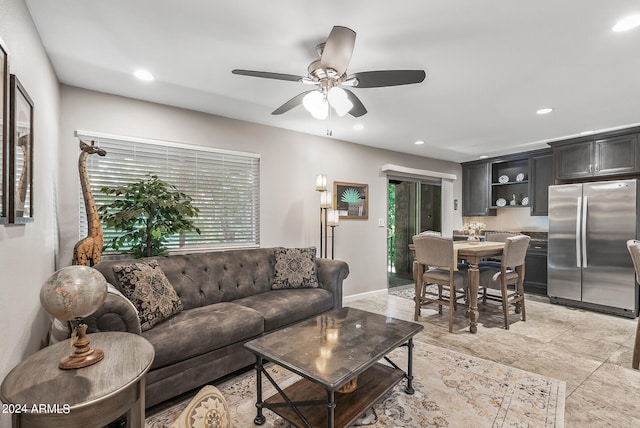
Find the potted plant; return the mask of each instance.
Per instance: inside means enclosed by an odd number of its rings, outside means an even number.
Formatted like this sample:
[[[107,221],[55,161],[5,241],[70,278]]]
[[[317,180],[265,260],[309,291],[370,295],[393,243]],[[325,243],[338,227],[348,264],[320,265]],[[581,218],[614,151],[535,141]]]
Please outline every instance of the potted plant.
[[[167,255],[166,242],[168,238],[178,233],[189,231],[195,231],[200,235],[200,230],[195,225],[192,218],[197,217],[199,212],[198,208],[192,205],[192,197],[182,192],[178,191],[176,187],[163,181],[155,175],[149,175],[143,179],[128,185],[120,187],[103,187],[101,191],[107,195],[115,195],[116,199],[109,204],[99,208],[102,220],[107,227],[124,232],[124,234],[113,238],[105,247],[111,247],[117,251],[122,247],[129,244],[130,248],[127,252],[133,254],[134,258]]]

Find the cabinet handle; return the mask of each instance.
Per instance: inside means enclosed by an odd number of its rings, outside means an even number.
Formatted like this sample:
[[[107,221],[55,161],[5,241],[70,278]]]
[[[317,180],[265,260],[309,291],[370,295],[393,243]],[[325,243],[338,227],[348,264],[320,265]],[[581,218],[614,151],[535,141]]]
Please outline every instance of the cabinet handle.
[[[589,173],[592,173],[592,164],[589,164]]]

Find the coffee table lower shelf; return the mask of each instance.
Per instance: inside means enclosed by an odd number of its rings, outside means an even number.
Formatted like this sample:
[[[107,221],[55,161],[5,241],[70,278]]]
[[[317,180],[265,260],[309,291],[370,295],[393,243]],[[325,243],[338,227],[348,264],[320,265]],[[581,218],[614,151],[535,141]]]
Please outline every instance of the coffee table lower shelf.
[[[371,406],[405,377],[403,370],[377,363],[358,376],[357,389],[350,393],[335,393],[335,427],[348,427]],[[296,402],[327,399],[327,391],[320,385],[308,379],[302,379],[283,390],[292,402]],[[327,427],[328,413],[326,407],[316,406],[306,406],[298,408],[313,428]],[[269,408],[268,404],[282,403],[286,401],[277,393],[265,400],[265,407],[296,426],[305,426],[291,407],[283,407]]]

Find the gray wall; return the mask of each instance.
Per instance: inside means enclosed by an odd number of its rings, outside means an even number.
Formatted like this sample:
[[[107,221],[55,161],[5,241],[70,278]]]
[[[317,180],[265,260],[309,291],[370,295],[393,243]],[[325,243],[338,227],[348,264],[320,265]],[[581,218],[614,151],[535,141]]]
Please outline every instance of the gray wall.
[[[26,6],[22,0],[0,0],[0,35],[10,51],[10,72],[17,75],[34,102],[34,168],[33,173],[34,223],[20,226],[0,226],[0,326],[0,380],[4,378],[13,367],[27,356],[38,350],[46,333],[49,320],[41,308],[39,300],[40,286],[54,271],[57,236],[55,197],[56,192],[59,124],[59,85],[33,24]],[[9,415],[0,413],[0,427],[10,426]]]
[[[319,246],[319,194],[314,190],[315,174],[326,173],[330,182],[339,181],[369,184],[369,220],[343,220],[336,229],[335,257],[349,262],[351,273],[345,284],[345,296],[386,289],[386,228],[378,226],[378,219],[386,219],[386,175],[381,172],[381,165],[389,163],[414,168],[461,175],[460,164],[412,156],[364,146],[196,112],[62,85],[60,137],[61,158],[59,179],[60,183],[59,203],[60,243],[60,265],[70,264],[73,246],[78,239],[78,175],[77,171],[78,141],[74,136],[74,130],[81,130],[170,141],[257,153],[261,153],[261,243],[262,247],[279,246]],[[460,199],[461,186],[459,178],[454,186],[454,197]],[[461,220],[459,210],[455,215],[457,225]]]

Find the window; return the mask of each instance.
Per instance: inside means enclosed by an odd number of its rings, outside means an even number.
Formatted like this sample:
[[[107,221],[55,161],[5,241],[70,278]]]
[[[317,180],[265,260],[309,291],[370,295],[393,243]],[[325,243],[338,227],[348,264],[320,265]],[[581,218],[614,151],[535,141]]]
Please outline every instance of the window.
[[[200,210],[199,215],[194,221],[202,233],[191,232],[175,236],[168,241],[168,249],[173,252],[223,248],[250,247],[259,247],[259,196],[260,156],[256,154],[236,152],[183,144],[130,137],[111,136],[76,130],[76,137],[88,143],[92,141],[107,152],[106,156],[90,155],[87,159],[87,171],[92,194],[98,207],[109,204],[114,197],[102,194],[101,188],[125,185],[139,180],[150,174],[154,174],[193,198],[193,204]],[[82,191],[79,186],[80,204],[80,237],[87,236],[87,223]],[[103,226],[104,242],[108,243],[118,233]]]

